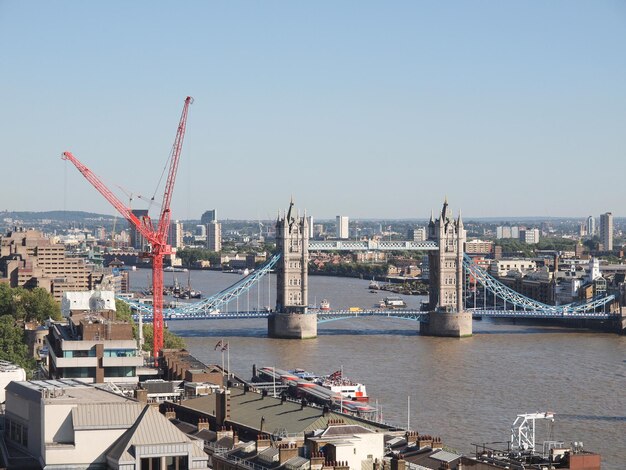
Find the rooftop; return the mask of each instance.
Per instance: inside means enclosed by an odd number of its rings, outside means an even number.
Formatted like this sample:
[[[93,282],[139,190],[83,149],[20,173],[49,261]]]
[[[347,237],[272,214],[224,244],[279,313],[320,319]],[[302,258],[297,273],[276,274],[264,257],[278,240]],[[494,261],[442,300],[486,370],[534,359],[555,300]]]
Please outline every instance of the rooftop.
[[[371,431],[375,432],[388,430],[388,427],[374,423],[362,421],[356,418],[330,411],[324,412],[323,408],[308,406],[303,407],[299,402],[287,401],[250,391],[246,392],[239,388],[231,388],[230,403],[230,417],[229,422],[239,424],[246,428],[260,431],[273,432],[277,430],[291,434],[309,432],[318,429],[325,429],[329,422],[341,420],[348,426],[360,429],[359,433]],[[215,395],[209,395],[183,400],[182,406],[215,416]]]
[[[60,379],[58,380],[43,380],[12,382],[6,387],[7,391],[20,395],[30,400],[38,400],[43,399],[49,402],[81,404],[90,404],[95,402],[104,403],[121,403],[131,401],[135,401],[112,392],[104,388],[88,385],[75,379]]]

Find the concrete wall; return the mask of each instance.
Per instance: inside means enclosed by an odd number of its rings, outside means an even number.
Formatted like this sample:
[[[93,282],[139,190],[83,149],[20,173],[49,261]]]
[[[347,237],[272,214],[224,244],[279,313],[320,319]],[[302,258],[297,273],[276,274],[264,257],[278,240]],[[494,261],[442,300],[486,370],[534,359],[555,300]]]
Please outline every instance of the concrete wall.
[[[268,336],[272,338],[301,339],[313,338],[317,337],[317,314],[309,313],[305,314],[287,313],[272,313],[268,318]]]
[[[461,313],[429,312],[429,323],[420,323],[420,335],[429,336],[454,337],[460,338],[472,336],[472,314],[467,312]]]

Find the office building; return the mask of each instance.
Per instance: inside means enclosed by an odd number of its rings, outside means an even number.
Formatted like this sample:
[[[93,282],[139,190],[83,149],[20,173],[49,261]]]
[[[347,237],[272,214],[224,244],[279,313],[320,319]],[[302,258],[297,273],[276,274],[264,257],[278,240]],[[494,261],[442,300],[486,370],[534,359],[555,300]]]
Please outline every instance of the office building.
[[[201,217],[201,224],[206,226],[208,224],[217,220],[216,215],[216,209],[211,209],[213,210],[209,210],[205,211]]]
[[[589,216],[586,221],[586,232],[588,236],[592,237],[594,236],[596,231],[595,226],[595,219],[593,216]]]
[[[183,224],[177,220],[170,224],[170,229],[168,237],[168,243],[174,248],[183,248]]]
[[[135,225],[129,222],[130,246],[136,250],[145,251],[146,249],[147,242],[145,238],[141,233],[137,231]],[[148,210],[144,209],[133,209],[132,213],[141,221],[148,217]]]
[[[88,265],[83,258],[65,256],[65,245],[53,243],[39,231],[19,229],[8,233],[0,239],[0,277],[12,287],[34,288],[39,287],[43,288],[52,294],[56,301],[60,301],[64,292],[69,291],[81,291],[94,289],[105,284],[115,284],[111,270],[104,270],[94,265]]]
[[[341,216],[337,215],[336,218],[336,237],[339,239],[349,239],[349,216]]]
[[[425,241],[426,239],[426,228],[424,227],[416,227],[418,228],[413,228],[408,230],[408,240],[410,240],[418,242]]]
[[[520,230],[520,240],[524,241],[527,244],[538,244],[540,237],[540,233],[539,229],[536,228],[532,229],[526,229]]]
[[[110,291],[93,291],[89,292],[66,292],[61,302],[63,316],[67,319],[67,323],[52,323],[46,341],[49,357],[49,375],[50,379],[71,378],[78,378],[85,382],[102,383],[106,382],[123,383],[138,383],[138,378],[135,370],[143,365],[143,359],[138,350],[138,346],[133,335],[132,325],[127,322],[115,320],[115,302],[114,293]]]
[[[313,217],[311,216],[307,216],[308,228],[309,232],[308,237],[309,239],[313,239],[314,237],[314,224]]]
[[[609,251],[613,250],[613,216],[611,212],[604,213],[600,217],[600,241],[605,251]]]
[[[220,252],[222,249],[222,244],[221,223],[214,221],[207,225],[207,248],[211,251]]]

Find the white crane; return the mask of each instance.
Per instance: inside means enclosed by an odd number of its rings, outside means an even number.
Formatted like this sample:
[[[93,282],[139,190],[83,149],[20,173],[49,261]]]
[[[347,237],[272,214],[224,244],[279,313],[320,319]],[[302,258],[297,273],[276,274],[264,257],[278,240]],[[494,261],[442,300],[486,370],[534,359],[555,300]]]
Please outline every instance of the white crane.
[[[554,422],[554,414],[551,412],[536,412],[538,413],[519,414],[512,425],[511,438],[511,449],[517,451],[535,451],[535,421],[538,419],[548,419]]]

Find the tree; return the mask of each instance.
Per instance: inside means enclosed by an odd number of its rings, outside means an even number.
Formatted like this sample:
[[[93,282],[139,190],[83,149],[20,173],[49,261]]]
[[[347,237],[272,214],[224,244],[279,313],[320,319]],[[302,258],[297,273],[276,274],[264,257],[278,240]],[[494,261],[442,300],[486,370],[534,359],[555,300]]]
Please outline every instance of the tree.
[[[49,292],[43,288],[25,289],[21,287],[11,288],[5,284],[0,284],[0,315],[11,315],[15,320],[30,321],[36,321],[43,324],[49,317],[55,320],[60,320],[61,316],[60,307]]]
[[[42,325],[48,318],[59,321],[61,318],[61,313],[59,304],[55,301],[49,292],[42,288],[35,288],[31,290],[24,290],[21,296],[21,302],[25,314],[24,321],[36,321]]]
[[[125,321],[132,323],[134,323],[132,316],[132,312],[128,304],[121,300],[117,299],[115,300],[116,310],[116,320]]]
[[[36,366],[35,360],[28,355],[28,348],[26,344],[24,330],[17,325],[14,318],[10,315],[2,315],[0,318],[0,359],[8,361],[19,366],[32,373]]]
[[[164,329],[164,349],[182,349],[186,347],[184,339],[176,335],[167,329]],[[153,326],[150,324],[143,324],[143,334],[144,338],[143,351],[151,351],[153,334]]]

